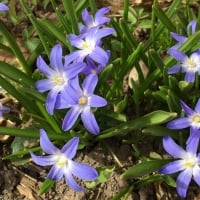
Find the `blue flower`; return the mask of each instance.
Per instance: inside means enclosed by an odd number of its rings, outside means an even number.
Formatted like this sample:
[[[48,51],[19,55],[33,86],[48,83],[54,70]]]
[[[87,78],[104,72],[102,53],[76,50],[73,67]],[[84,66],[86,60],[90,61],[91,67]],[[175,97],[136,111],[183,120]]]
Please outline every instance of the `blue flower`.
[[[86,32],[90,29],[95,27],[99,27],[110,21],[110,19],[108,19],[110,18],[103,16],[111,10],[107,7],[104,8],[102,8],[97,11],[94,17],[94,18],[90,15],[87,9],[84,9],[82,12],[82,19],[84,23],[84,25],[81,24],[80,26],[80,30],[81,34],[85,33]]]
[[[110,28],[102,28],[104,29],[92,28],[94,29],[90,29],[84,37],[83,36],[79,36],[72,34],[69,35],[69,40],[72,46],[73,46],[79,49],[75,51],[65,57],[65,61],[66,60],[69,62],[75,61],[78,62],[83,62],[84,60],[87,56],[91,58],[95,62],[104,66],[107,64],[109,57],[109,56],[106,51],[101,48],[100,46],[101,40],[102,38],[112,34],[114,33],[114,29]]]
[[[177,64],[172,67],[168,70],[168,74],[172,74],[177,73],[180,71],[184,73],[185,73],[185,79],[183,79],[187,82],[194,82],[195,78],[195,75],[197,72],[199,76],[200,74],[200,49],[199,49],[191,54],[189,57],[182,52],[176,49],[171,49],[167,52],[172,56],[173,56],[176,60],[180,62],[180,64]]]
[[[180,101],[181,105],[181,107],[185,112],[186,115],[187,116],[176,119],[175,119],[167,123],[167,128],[172,129],[181,129],[185,128],[190,127],[193,129],[200,129],[200,99],[199,99],[196,105],[194,110],[192,109],[188,106],[182,101]]]
[[[0,118],[4,117],[3,116],[3,113],[7,113],[10,112],[10,108],[7,107],[2,105],[1,101],[0,104]]]
[[[79,141],[79,137],[75,137],[71,139],[63,146],[61,150],[52,144],[48,137],[46,133],[42,128],[40,131],[40,145],[44,152],[45,152],[50,155],[44,156],[37,156],[31,152],[31,154],[30,152],[32,158],[35,163],[41,166],[49,166],[53,165],[49,172],[47,176],[47,178],[55,180],[61,180],[64,175],[65,179],[65,180],[69,187],[77,191],[81,191],[85,189],[84,188],[78,185],[74,179],[73,176],[75,176],[81,179],[88,181],[92,181],[96,179],[97,179],[98,175],[97,171],[92,167],[88,165],[79,163],[72,160],[75,156],[76,155]]]
[[[170,174],[178,172],[180,172],[180,173],[177,178],[176,183],[176,187],[177,191],[180,196],[180,197],[185,198],[186,196],[187,191],[192,178],[192,176],[194,180],[200,187],[200,166],[199,168],[200,162],[200,156],[199,152],[197,155],[197,150],[199,141],[194,138],[191,142],[186,145],[186,151],[181,147],[175,143],[171,137],[167,136],[166,135],[163,139],[163,146],[166,151],[173,157],[178,160],[169,163],[162,167],[159,171],[159,173],[166,174]]]
[[[178,49],[187,39],[187,37],[182,35],[171,32],[170,31],[170,35],[177,41],[178,41],[178,44],[175,45],[170,48]],[[187,35],[194,34],[196,32],[196,28],[197,22],[196,20],[192,20],[187,26],[186,31],[187,31]]]
[[[9,9],[9,7],[2,3],[0,3],[0,11],[8,11]]]
[[[99,127],[94,116],[94,115],[91,110],[92,107],[96,108],[99,107],[105,106],[108,102],[103,98],[94,94],[93,93],[97,83],[98,79],[96,75],[92,74],[90,74],[84,79],[82,86],[82,90],[79,85],[78,79],[73,80],[73,88],[69,87],[64,90],[64,94],[62,98],[58,98],[58,100],[56,104],[56,108],[60,109],[69,108],[71,108],[70,109],[65,116],[63,122],[62,126],[63,130],[67,131],[68,130],[74,125],[79,115],[81,115],[81,117],[83,124],[88,131],[94,134],[98,134],[99,132]]]
[[[50,67],[48,66],[41,56],[38,57],[37,62],[37,66],[41,73],[42,73],[48,78],[40,80],[36,82],[36,87],[39,92],[44,92],[49,91],[46,101],[46,108],[49,114],[52,115],[53,113],[58,94],[61,93],[61,95],[65,87],[70,87],[70,80],[76,77],[80,71],[81,72],[84,69],[85,65],[84,63],[80,63],[68,64],[67,59],[63,65],[63,61],[62,54],[62,49],[61,45],[58,44],[53,47],[50,56]]]

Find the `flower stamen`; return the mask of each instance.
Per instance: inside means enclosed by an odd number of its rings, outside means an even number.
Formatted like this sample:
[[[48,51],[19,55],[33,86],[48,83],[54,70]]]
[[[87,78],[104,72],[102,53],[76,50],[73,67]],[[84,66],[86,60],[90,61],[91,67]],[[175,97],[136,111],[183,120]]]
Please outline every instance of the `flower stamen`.
[[[81,105],[86,105],[88,102],[88,98],[85,96],[81,96],[78,101],[78,104]]]

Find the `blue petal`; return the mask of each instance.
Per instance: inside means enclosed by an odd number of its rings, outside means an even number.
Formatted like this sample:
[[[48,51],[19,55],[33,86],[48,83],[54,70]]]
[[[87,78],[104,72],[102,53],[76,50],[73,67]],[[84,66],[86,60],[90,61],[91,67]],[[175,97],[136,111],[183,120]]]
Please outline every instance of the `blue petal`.
[[[193,177],[196,183],[200,186],[200,169],[198,165],[196,165],[193,169]]]
[[[9,9],[9,7],[2,3],[0,3],[0,11],[8,11]]]
[[[93,107],[102,107],[107,105],[107,101],[103,98],[97,95],[91,95],[90,100],[90,106]]]
[[[182,61],[183,63],[186,57],[186,55],[182,52],[176,49],[169,49],[168,53],[172,56],[178,61],[182,63]]]
[[[55,69],[55,70],[62,71],[63,71],[63,67],[62,56],[62,48],[60,44],[58,44],[54,46],[51,51],[50,58],[51,67]]]
[[[187,39],[187,37],[183,36],[182,35],[171,32],[170,31],[170,35],[177,41],[181,43],[184,43]]]
[[[37,156],[31,152],[30,152],[32,159],[37,165],[44,166],[49,166],[55,164],[55,162],[52,158],[52,156]]]
[[[85,94],[89,94],[88,95],[93,93],[98,81],[98,79],[97,75],[93,74],[91,74],[87,76],[84,80],[82,86],[83,90]]]
[[[52,115],[53,115],[54,110],[56,102],[57,97],[59,92],[56,90],[51,90],[48,94],[46,100],[46,108],[49,114]]]
[[[69,159],[73,159],[76,154],[79,142],[79,138],[77,137],[73,137],[75,138],[70,139],[63,147],[61,150],[61,152],[65,154],[65,156]]]
[[[190,29],[191,31],[191,33],[194,34],[196,30],[197,21],[196,20],[192,20],[187,26],[187,33],[190,34]]]
[[[195,80],[195,72],[189,71],[187,72],[186,72],[184,80],[187,82],[194,82]]]
[[[86,67],[85,63],[79,62],[77,62],[70,65],[66,66],[65,67],[68,79],[71,79],[75,77]]]
[[[101,48],[97,46],[96,46],[93,51],[89,54],[90,59],[91,58],[96,62],[103,65],[106,65],[108,61],[108,54]]]
[[[81,117],[81,118],[85,128],[90,132],[94,134],[98,134],[100,130],[93,113],[89,110],[91,109],[86,109],[82,112]]]
[[[36,89],[40,92],[44,92],[50,90],[54,87],[54,85],[52,81],[48,79],[43,79],[41,80],[40,80],[35,83]]]
[[[184,110],[187,116],[189,116],[193,114],[194,113],[194,109],[193,111],[189,106],[187,106],[182,100],[180,101],[182,109]]]
[[[185,198],[186,196],[187,190],[192,177],[192,168],[189,168],[180,173],[178,177],[176,182],[177,184],[177,191],[180,196],[180,197]]]
[[[72,175],[72,174],[69,173],[71,172],[68,172],[64,174],[65,178],[65,180],[68,186],[72,189],[76,191],[82,191],[85,189],[83,187],[79,186],[75,180],[74,179]]]
[[[190,128],[190,135],[186,142],[187,146],[186,145],[186,150],[187,152],[191,152],[191,153],[196,155],[199,143],[200,135],[200,130],[196,129]]]
[[[75,61],[79,58],[79,54],[75,53],[77,52],[75,51],[71,53],[66,56],[65,55],[64,61],[65,59],[64,66],[68,66],[71,62]]]
[[[166,152],[167,152],[172,156],[175,158],[183,158],[185,154],[185,150],[174,142],[174,140],[169,136],[165,136],[163,139],[163,146]]]
[[[47,176],[47,178],[55,180],[59,180],[58,181],[62,179],[64,172],[64,168],[60,168],[55,165],[53,165],[49,172]]]
[[[176,65],[175,65],[172,67],[168,69],[167,73],[170,74],[178,73],[180,71],[181,67],[181,66],[182,65],[178,64]]]
[[[52,69],[48,66],[41,56],[38,56],[37,61],[37,66],[40,72],[47,76],[52,76],[50,75],[54,73]]]
[[[183,161],[179,160],[175,161],[169,163],[165,165],[160,169],[159,168],[159,173],[164,174],[171,174],[181,171],[185,169]]]
[[[43,151],[49,154],[54,154],[60,151],[59,149],[52,144],[48,137],[46,133],[43,129],[40,129],[40,145]]]
[[[99,9],[95,15],[95,23],[102,24],[109,22],[111,20],[107,17],[104,17],[104,15],[110,11],[109,7],[107,7]]]
[[[81,110],[79,109],[80,108],[75,106],[71,108],[67,113],[64,118],[62,126],[62,129],[66,131],[70,129],[75,123],[78,117],[81,112]]]
[[[96,36],[98,39],[98,40],[109,35],[113,34],[115,31],[113,28],[105,28],[101,29],[96,32]]]
[[[80,163],[74,161],[70,161],[70,170],[73,175],[81,179],[88,181],[92,181],[96,179],[97,179],[98,175],[97,171],[92,167],[88,165]]]
[[[73,34],[71,34],[68,36],[69,42],[70,40],[71,45],[79,49],[82,49],[82,45],[84,41],[79,37]]]
[[[180,118],[173,120],[169,122],[168,122],[166,126],[168,127],[166,128],[173,129],[181,129],[186,128],[190,126],[190,122],[188,118],[184,117],[186,118]]]
[[[200,113],[200,97],[197,102],[195,107],[195,111]]]
[[[82,19],[86,25],[88,25],[92,24],[93,21],[88,11],[86,10],[88,9],[84,9],[82,12]]]

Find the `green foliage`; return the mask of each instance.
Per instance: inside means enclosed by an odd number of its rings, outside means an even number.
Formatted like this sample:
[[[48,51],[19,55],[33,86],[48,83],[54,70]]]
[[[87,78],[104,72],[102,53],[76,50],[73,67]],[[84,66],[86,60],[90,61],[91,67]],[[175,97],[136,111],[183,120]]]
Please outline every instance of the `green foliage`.
[[[115,28],[115,34],[103,40],[102,47],[111,51],[110,63],[100,73],[96,91],[108,100],[108,106],[94,111],[100,124],[101,132],[98,136],[91,135],[83,128],[82,124],[75,125],[73,129],[65,133],[61,127],[61,122],[66,111],[56,111],[54,115],[49,115],[45,107],[46,93],[42,94],[35,89],[35,82],[42,78],[35,65],[38,55],[45,55],[48,61],[51,48],[58,43],[62,45],[65,55],[74,50],[66,37],[72,33],[79,34],[79,23],[81,19],[81,13],[84,8],[88,8],[94,15],[97,9],[96,1],[90,0],[62,0],[63,10],[60,10],[55,0],[45,0],[41,2],[37,0],[29,1],[35,6],[42,5],[44,9],[51,7],[55,14],[53,22],[49,19],[37,17],[25,0],[20,0],[21,12],[16,12],[16,1],[9,1],[10,11],[9,16],[12,24],[19,25],[24,19],[28,19],[31,25],[22,32],[23,43],[29,51],[29,57],[25,58],[16,40],[4,23],[0,21],[1,49],[9,53],[16,58],[17,63],[13,64],[0,61],[0,85],[14,98],[20,103],[24,110],[21,122],[25,123],[32,118],[34,122],[31,127],[22,128],[23,124],[16,128],[0,127],[0,133],[16,136],[12,144],[12,154],[3,158],[9,159],[18,164],[23,164],[29,160],[28,155],[30,151],[42,150],[37,146],[26,148],[22,145],[25,140],[31,141],[39,138],[38,130],[43,127],[49,134],[49,138],[57,144],[62,145],[73,136],[79,136],[81,141],[79,151],[108,138],[117,139],[132,146],[135,151],[133,155],[140,161],[127,169],[123,168],[122,179],[131,179],[132,185],[121,190],[111,200],[126,198],[132,190],[136,190],[147,184],[158,181],[162,181],[175,188],[175,180],[170,176],[162,175],[157,173],[158,169],[170,161],[169,160],[159,159],[152,159],[151,155],[142,155],[139,143],[145,138],[161,142],[161,138],[166,135],[170,135],[180,143],[186,140],[189,133],[183,134],[180,130],[173,131],[166,128],[165,123],[181,115],[180,99],[191,102],[191,108],[199,97],[199,77],[194,84],[183,81],[183,74],[168,75],[166,71],[176,63],[174,59],[166,53],[175,42],[170,36],[170,32],[186,35],[186,27],[189,21],[195,18],[200,20],[200,14],[194,12],[189,2],[182,4],[180,0],[174,0],[166,11],[162,10],[155,0],[151,11],[138,7],[131,7],[128,0],[124,0],[124,6],[117,15],[112,16],[108,26]],[[93,188],[107,181],[117,167],[103,167],[98,167],[99,176],[97,180],[86,183],[87,188]],[[189,34],[186,42],[179,49],[188,55],[199,47],[200,29],[193,34]],[[54,184],[53,180],[46,179],[39,191],[40,195],[48,191]],[[145,29],[148,38],[139,38],[134,35],[137,28]],[[127,78],[133,68],[138,78],[137,82],[133,77],[127,82]]]

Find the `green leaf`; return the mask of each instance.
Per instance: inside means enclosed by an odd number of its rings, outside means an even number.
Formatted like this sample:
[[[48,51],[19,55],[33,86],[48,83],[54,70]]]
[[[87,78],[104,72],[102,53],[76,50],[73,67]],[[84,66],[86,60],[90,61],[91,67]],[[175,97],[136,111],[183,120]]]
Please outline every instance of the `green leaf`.
[[[34,81],[28,76],[24,73],[11,65],[7,63],[0,61],[0,74],[2,74],[15,81],[16,82],[17,82],[23,85],[24,86],[29,86],[29,87],[34,85]]]
[[[141,23],[139,23],[138,27],[145,29],[147,29],[151,28],[151,20],[146,20],[142,21]]]
[[[99,174],[98,179],[97,179],[94,181],[90,182],[86,182],[86,187],[89,188],[94,188],[97,184],[106,182],[110,176],[113,171],[114,171],[115,167],[100,167],[97,169]]]
[[[7,29],[3,23],[3,22],[0,21],[0,31],[2,34],[6,39],[13,53],[18,59],[23,68],[23,69],[27,75],[31,75],[31,71],[19,47],[17,44],[15,39],[14,38]]]
[[[163,175],[163,178],[164,182],[170,186],[175,188],[176,186],[176,181],[169,175]]]
[[[171,120],[176,117],[177,114],[176,113],[172,113],[160,110],[157,110],[138,118],[137,119],[126,122],[114,127],[115,128],[110,128],[106,130],[101,132],[102,133],[95,138],[97,140],[98,140],[107,138],[119,135],[125,135],[133,130],[135,130],[146,127],[161,124]]]
[[[126,179],[140,177],[156,171],[161,167],[166,164],[170,161],[172,160],[150,160],[152,161],[143,162],[135,165],[131,167],[120,176],[124,179]]]
[[[48,191],[53,185],[54,185],[55,181],[50,179],[46,179],[42,185],[39,191],[39,195],[41,195]]]
[[[157,7],[153,7],[155,14],[158,18],[160,21],[161,19],[161,21],[168,30],[172,32],[176,32],[176,29],[174,25],[170,20],[168,17],[161,8],[156,6]]]

